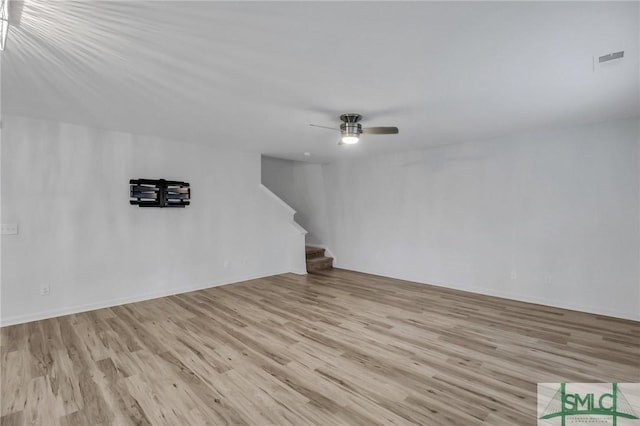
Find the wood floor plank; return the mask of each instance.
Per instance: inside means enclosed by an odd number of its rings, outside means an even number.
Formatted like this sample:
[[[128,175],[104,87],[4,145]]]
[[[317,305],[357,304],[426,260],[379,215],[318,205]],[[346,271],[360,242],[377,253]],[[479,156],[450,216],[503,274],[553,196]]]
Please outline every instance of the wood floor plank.
[[[337,269],[313,275],[286,274],[142,302],[4,328],[0,329],[0,367],[1,425],[280,425],[535,425],[537,382],[640,382],[640,323],[457,291]]]
[[[29,358],[28,352],[25,347],[21,350],[17,349],[3,355],[2,362],[2,384],[0,389],[2,405],[1,417],[5,417],[18,412],[22,412],[26,406],[28,385],[30,378],[30,374],[27,370],[27,362]],[[11,421],[16,421],[17,416],[13,416]]]

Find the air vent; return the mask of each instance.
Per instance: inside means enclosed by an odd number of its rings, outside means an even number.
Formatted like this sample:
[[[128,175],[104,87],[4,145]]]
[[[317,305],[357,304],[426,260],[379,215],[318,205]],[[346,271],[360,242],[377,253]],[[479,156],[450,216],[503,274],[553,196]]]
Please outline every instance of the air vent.
[[[598,58],[598,62],[601,64],[610,61],[614,60],[621,59],[624,57],[624,51],[618,51],[620,52],[616,52],[605,55]]]

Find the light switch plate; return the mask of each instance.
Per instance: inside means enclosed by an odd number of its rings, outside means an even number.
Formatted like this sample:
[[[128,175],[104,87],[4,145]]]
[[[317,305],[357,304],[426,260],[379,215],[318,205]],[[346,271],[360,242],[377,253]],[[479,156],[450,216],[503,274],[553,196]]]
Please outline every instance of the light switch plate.
[[[17,235],[18,233],[18,224],[2,224],[0,225],[1,235]]]

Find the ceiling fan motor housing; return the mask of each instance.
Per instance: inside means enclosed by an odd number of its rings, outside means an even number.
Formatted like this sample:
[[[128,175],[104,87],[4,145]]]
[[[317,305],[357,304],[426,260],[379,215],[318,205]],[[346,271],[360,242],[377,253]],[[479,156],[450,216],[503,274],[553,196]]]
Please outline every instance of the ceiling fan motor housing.
[[[342,123],[340,127],[341,132],[343,136],[359,136],[362,132],[362,128],[361,124],[357,123]]]
[[[361,114],[346,113],[348,114],[343,114],[339,117],[343,122],[340,126],[342,136],[353,136],[358,137],[362,132],[362,126],[358,122],[361,118]]]

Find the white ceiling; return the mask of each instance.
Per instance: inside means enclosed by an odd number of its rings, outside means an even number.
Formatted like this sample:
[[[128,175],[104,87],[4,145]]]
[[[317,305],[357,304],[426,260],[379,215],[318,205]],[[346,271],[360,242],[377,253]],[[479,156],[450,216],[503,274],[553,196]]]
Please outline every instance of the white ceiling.
[[[639,2],[322,2],[102,1],[66,2],[47,0],[26,0],[18,22],[10,31],[7,49],[2,54],[2,108],[5,113],[38,117],[268,154],[279,157],[317,161],[483,139],[518,132],[639,115]],[[400,135],[364,135],[359,145],[337,147],[338,132],[310,127],[310,123],[337,127],[342,112],[361,112],[364,126],[399,125]],[[593,68],[593,57],[624,49],[626,57],[619,63]]]

